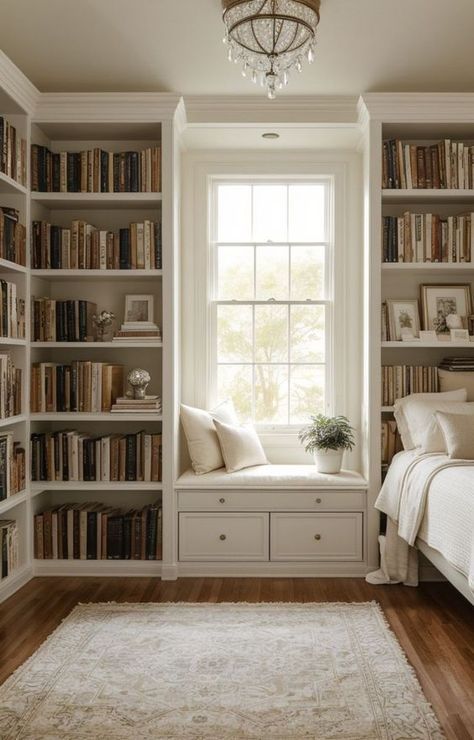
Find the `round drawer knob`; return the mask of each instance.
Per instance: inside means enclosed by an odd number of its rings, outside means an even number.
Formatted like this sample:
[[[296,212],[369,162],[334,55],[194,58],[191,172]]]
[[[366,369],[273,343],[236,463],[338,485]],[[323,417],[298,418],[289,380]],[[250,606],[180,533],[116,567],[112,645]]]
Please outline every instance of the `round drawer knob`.
[[[221,534],[220,536],[220,540],[222,541],[226,540],[226,536],[225,534]]]
[[[225,502],[225,498],[220,498],[219,501],[219,503],[224,504]]]
[[[318,498],[317,497],[315,501],[317,504],[321,504],[322,503],[322,499],[319,497]]]
[[[314,539],[318,541],[321,540],[321,535],[319,534],[315,534],[314,537]]]

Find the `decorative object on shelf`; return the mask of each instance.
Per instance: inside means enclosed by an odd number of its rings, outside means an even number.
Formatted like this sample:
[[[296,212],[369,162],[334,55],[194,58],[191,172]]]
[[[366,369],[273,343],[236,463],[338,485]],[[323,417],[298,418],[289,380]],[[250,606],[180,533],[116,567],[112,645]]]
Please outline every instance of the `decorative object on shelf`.
[[[470,335],[474,335],[474,315],[469,315],[467,318],[467,323],[468,331]]]
[[[394,299],[388,299],[387,303],[390,337],[392,341],[410,340],[419,336],[420,325],[418,300]]]
[[[147,387],[151,381],[151,377],[148,371],[138,368],[134,368],[127,374],[127,382],[131,387],[131,391],[127,392],[127,396],[136,399],[144,399]]]
[[[312,423],[300,431],[298,436],[306,451],[312,453],[318,472],[332,474],[340,473],[344,450],[352,450],[355,443],[353,429],[345,416],[329,417],[321,414],[311,416]]]
[[[161,332],[154,320],[154,295],[125,295],[125,320],[115,338],[114,339],[121,342],[135,340],[156,342],[161,340]]]
[[[276,90],[287,84],[290,70],[302,71],[302,60],[306,57],[309,63],[313,63],[316,40],[316,31],[320,18],[320,0],[252,0],[222,0],[223,18],[225,29],[224,43],[228,45],[228,59],[237,63],[242,63],[242,76],[250,75],[252,81],[266,87],[269,99],[276,98]]]
[[[113,325],[115,318],[114,312],[104,310],[99,313],[92,316],[92,320],[97,330],[97,341],[109,341],[113,336]]]
[[[437,340],[437,336],[436,331],[432,330],[420,330],[419,335],[420,333],[420,341],[423,343],[429,343],[436,342]]]
[[[446,318],[446,323],[449,330],[462,329],[463,326],[462,319],[457,313],[451,313]]]
[[[469,333],[467,329],[460,329],[454,328],[456,329],[450,329],[450,335],[451,341],[459,343],[460,342],[464,343],[469,344]]]
[[[449,316],[455,314],[461,321],[462,328],[467,329],[467,320],[472,311],[471,288],[470,284],[422,284],[421,289],[421,295],[423,322],[423,329],[428,330],[434,330],[438,335],[442,334],[449,335],[450,329],[447,322]]]

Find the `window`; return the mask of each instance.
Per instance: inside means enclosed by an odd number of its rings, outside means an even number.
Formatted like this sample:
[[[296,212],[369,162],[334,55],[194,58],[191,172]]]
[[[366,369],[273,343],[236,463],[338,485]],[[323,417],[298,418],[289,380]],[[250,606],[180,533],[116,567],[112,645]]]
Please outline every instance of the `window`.
[[[308,420],[308,414],[329,411],[332,406],[331,370],[332,360],[331,328],[332,324],[332,178],[281,181],[214,181],[211,205],[211,379],[213,394],[219,400],[231,397],[242,421],[249,420],[263,428],[299,425]]]

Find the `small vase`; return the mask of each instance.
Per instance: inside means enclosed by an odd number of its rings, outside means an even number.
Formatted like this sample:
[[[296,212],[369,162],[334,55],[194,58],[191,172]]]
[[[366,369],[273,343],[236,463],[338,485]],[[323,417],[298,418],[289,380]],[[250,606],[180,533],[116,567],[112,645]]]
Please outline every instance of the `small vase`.
[[[317,450],[313,452],[314,461],[318,472],[328,474],[336,474],[340,473],[344,450],[333,450],[329,449],[327,450]]]

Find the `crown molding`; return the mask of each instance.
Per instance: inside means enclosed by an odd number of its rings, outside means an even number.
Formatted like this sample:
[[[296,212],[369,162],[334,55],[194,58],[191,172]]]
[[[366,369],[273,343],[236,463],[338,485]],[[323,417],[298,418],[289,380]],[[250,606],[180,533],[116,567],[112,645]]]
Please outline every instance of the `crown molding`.
[[[26,113],[33,114],[40,96],[40,92],[11,60],[0,50],[0,88]]]
[[[271,102],[262,95],[236,96],[232,95],[218,96],[183,96],[189,125],[199,125],[225,123],[248,124],[263,123],[298,124],[309,123],[331,123],[337,125],[353,125],[357,123],[357,96],[282,96]]]
[[[36,122],[152,122],[162,120],[172,120],[182,99],[180,95],[167,93],[41,93],[34,116]]]
[[[428,123],[432,121],[438,123],[446,122],[453,123],[472,123],[474,119],[474,93],[367,93],[361,96],[358,104],[359,124],[365,124],[368,119],[389,122],[421,122]]]

